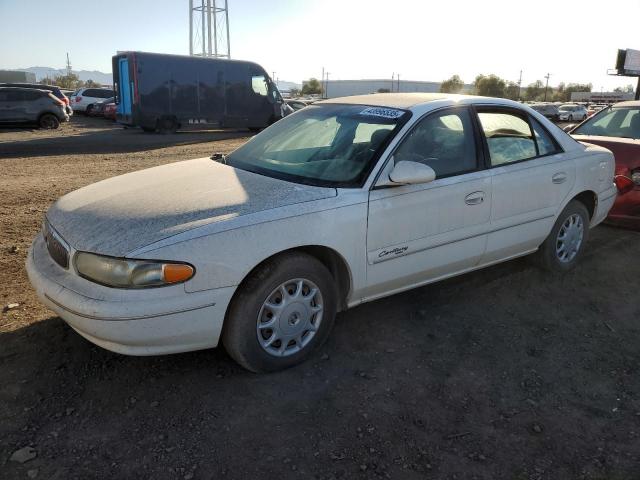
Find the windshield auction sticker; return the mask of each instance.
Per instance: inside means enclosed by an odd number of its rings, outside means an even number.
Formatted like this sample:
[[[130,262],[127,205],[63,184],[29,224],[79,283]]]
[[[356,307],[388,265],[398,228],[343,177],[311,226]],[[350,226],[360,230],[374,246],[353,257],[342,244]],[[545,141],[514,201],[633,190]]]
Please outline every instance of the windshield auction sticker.
[[[404,111],[395,109],[378,107],[369,107],[362,111],[360,115],[374,116],[379,117],[390,119],[396,119],[400,117],[405,113]]]

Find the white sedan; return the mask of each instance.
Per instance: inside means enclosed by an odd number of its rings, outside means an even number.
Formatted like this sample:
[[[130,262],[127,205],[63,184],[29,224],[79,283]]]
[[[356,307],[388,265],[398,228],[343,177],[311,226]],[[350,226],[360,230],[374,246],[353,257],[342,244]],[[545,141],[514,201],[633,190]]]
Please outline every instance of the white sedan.
[[[616,198],[613,155],[604,148],[578,143],[531,108],[507,100],[442,94],[376,94],[321,101],[275,123],[231,154],[170,164],[109,179],[65,195],[47,211],[42,231],[34,241],[26,263],[29,276],[42,301],[86,339],[111,351],[135,355],[169,354],[218,346],[220,339],[233,358],[251,371],[272,371],[298,364],[327,339],[339,310],[537,251],[539,261],[551,271],[565,272],[574,266],[583,254],[590,229],[603,221]]]

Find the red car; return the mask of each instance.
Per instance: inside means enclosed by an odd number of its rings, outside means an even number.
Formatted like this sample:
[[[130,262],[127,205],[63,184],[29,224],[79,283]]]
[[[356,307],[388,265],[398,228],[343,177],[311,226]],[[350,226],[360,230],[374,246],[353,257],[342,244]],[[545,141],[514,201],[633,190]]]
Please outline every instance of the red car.
[[[116,104],[114,103],[108,103],[104,106],[103,115],[104,117],[110,119],[115,120],[116,118]]]
[[[619,103],[602,110],[595,115],[569,131],[573,138],[581,142],[596,144],[609,149],[614,153],[616,164],[616,174],[627,178],[622,179],[626,186],[627,193],[620,195],[616,201],[607,218],[608,223],[640,230],[640,101],[628,101]]]

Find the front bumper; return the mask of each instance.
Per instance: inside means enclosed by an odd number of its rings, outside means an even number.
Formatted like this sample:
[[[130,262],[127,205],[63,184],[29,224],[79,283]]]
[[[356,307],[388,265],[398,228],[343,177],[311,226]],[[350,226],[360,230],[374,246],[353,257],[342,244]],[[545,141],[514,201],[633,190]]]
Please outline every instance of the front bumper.
[[[29,278],[42,302],[55,312],[81,335],[93,343],[111,351],[131,355],[154,355],[184,352],[217,346],[227,307],[235,290],[235,286],[192,293],[185,292],[183,285],[141,290],[127,290],[105,287],[83,279],[70,270],[63,269],[50,258],[41,233],[34,241],[27,257],[26,267]]]

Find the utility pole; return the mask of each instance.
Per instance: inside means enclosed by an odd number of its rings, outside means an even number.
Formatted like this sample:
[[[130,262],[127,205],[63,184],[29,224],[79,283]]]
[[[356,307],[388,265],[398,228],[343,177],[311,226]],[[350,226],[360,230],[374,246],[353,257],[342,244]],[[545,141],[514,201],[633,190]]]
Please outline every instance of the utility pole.
[[[390,92],[393,92],[394,86],[395,72],[392,73],[391,81],[391,85]]]
[[[400,90],[400,75],[398,72],[397,77],[397,91],[399,94]]]
[[[66,67],[67,71],[67,76],[70,76],[72,72],[72,67],[70,61],[68,51],[66,55],[67,59]]]
[[[520,73],[518,83],[518,89],[517,100],[520,101],[521,97],[521,93],[522,75],[522,70],[520,70]]]
[[[635,100],[640,100],[640,77],[639,75],[638,80],[635,95]]]
[[[323,98],[328,98],[328,85],[330,72],[326,72],[325,88],[323,89],[325,93],[325,97]]]
[[[546,103],[547,99],[547,92],[549,80],[551,74],[550,73],[546,73],[548,74],[543,78],[546,78],[546,84],[545,89],[544,100]]]

